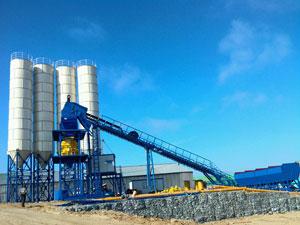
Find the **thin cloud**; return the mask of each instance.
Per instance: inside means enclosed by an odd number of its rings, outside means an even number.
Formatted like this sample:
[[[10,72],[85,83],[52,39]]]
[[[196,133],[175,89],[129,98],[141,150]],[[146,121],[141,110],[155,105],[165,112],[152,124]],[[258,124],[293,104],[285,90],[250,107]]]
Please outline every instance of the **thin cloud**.
[[[271,32],[264,28],[254,26],[249,23],[239,20],[234,20],[231,24],[231,28],[219,44],[219,52],[228,57],[228,62],[222,66],[218,76],[219,83],[223,83],[231,77],[247,72],[251,69],[262,68],[271,64],[281,62],[291,51],[291,42],[289,36],[285,34]]]
[[[263,93],[252,93],[245,91],[238,91],[234,93],[233,94],[223,97],[222,102],[223,108],[229,107],[232,106],[237,106],[241,108],[254,106],[258,106],[263,104],[267,102],[268,100],[268,96]]]
[[[279,34],[274,36],[270,43],[266,44],[260,54],[258,55],[257,59],[258,63],[262,64],[266,64],[272,62],[279,62],[283,59],[290,53],[291,49],[291,45],[289,37],[287,35]]]
[[[192,107],[189,114],[192,115],[196,115],[200,113],[202,110],[203,112],[203,107],[199,105],[196,105]]]
[[[238,7],[244,7],[251,10],[258,11],[265,13],[270,13],[274,14],[275,13],[279,14],[297,11],[300,9],[300,5],[299,1],[291,0],[242,0],[244,1],[236,0],[227,0],[225,3],[225,7],[226,9],[237,10]]]
[[[131,92],[150,91],[155,89],[154,81],[153,80],[151,76],[146,72],[141,70],[139,67],[127,64],[124,65],[120,67],[103,67],[102,70],[103,77],[104,82],[107,82],[107,84],[115,93],[120,94]]]
[[[255,95],[253,99],[253,103],[256,105],[259,105],[265,103],[268,99],[268,97],[264,94],[260,93],[256,95]]]
[[[148,118],[143,121],[144,127],[147,127],[148,130],[154,133],[175,131],[179,129],[180,129],[184,122],[183,120],[177,119],[170,119],[152,118]]]
[[[300,8],[300,6],[299,1],[291,0],[283,0],[285,1],[279,0],[247,0],[246,3],[252,8],[256,10],[273,13],[282,13],[299,10]]]
[[[98,42],[102,42],[105,39],[106,33],[102,26],[94,22],[89,21],[85,19],[79,19],[76,21],[76,25],[75,25],[67,30],[67,34],[73,39],[79,42],[94,41]]]

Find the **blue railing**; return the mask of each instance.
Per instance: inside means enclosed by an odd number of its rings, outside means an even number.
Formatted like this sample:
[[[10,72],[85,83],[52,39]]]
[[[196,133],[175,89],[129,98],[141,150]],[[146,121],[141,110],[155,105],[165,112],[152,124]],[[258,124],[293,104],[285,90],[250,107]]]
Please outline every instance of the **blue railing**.
[[[11,60],[16,59],[21,59],[25,60],[32,61],[33,57],[30,55],[26,53],[22,52],[13,52],[11,55]]]
[[[60,59],[62,60],[57,60],[55,63],[55,67],[63,66],[74,67],[75,67],[76,64],[72,61],[70,60]]]
[[[87,66],[85,65],[92,66],[96,67],[96,63],[92,60],[88,59],[81,59],[83,60],[79,60],[76,64],[77,64],[77,67],[82,66]]]
[[[33,61],[33,65],[42,64],[47,64],[53,66],[54,66],[54,64],[49,58],[41,57],[37,57],[39,58],[35,58]]]
[[[148,143],[158,150],[158,152],[161,150],[170,153],[178,158],[179,157],[182,159],[186,160],[189,164],[193,163],[201,166],[209,170],[214,173],[214,175],[221,176],[219,177],[229,178],[230,176],[217,168],[215,164],[211,161],[203,157],[184,149],[162,140],[151,135],[138,129],[134,128],[119,121],[113,119],[107,116],[102,116],[102,119],[108,122],[105,125],[111,126],[112,129],[120,129],[118,130],[126,135],[128,135],[133,131],[137,132],[138,136],[138,138],[140,141]]]

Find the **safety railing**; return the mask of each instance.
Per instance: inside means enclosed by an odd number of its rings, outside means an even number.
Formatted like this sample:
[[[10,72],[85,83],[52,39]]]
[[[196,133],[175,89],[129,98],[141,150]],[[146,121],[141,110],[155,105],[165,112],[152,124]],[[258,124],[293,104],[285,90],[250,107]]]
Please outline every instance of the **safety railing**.
[[[11,60],[16,59],[20,59],[32,61],[33,59],[34,58],[30,55],[26,53],[22,52],[13,52],[11,55]]]
[[[42,64],[47,64],[53,66],[54,66],[54,64],[49,58],[43,57],[38,57],[39,58],[35,58],[33,61],[33,65]]]
[[[84,59],[77,61],[77,67],[82,66],[88,66],[86,65],[91,66],[92,66],[96,67],[96,63],[92,60],[88,59]]]
[[[74,67],[77,65],[73,62],[74,61],[63,59],[59,60],[58,59],[55,63],[55,67],[63,66]]]
[[[184,149],[167,142],[153,136],[147,133],[137,129],[118,121],[106,116],[101,116],[104,120],[110,122],[105,125],[111,126],[115,130],[117,126],[119,130],[120,131],[127,135],[130,135],[130,132],[137,132],[139,140],[150,144],[154,146],[158,152],[161,150],[165,151],[190,162],[201,165],[206,168],[211,170],[215,173],[221,176],[227,176],[227,174],[218,169],[215,164],[211,161],[203,157]]]

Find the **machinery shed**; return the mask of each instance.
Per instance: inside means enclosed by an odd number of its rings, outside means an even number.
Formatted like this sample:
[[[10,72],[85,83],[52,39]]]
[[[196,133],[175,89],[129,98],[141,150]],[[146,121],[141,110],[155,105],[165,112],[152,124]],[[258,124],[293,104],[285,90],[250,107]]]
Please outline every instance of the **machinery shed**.
[[[191,169],[188,169],[176,163],[169,163],[167,164],[154,164],[154,170],[156,183],[156,187],[158,191],[168,188],[172,186],[184,187],[186,185],[190,185],[190,187],[193,187],[193,173]],[[133,188],[139,189],[140,193],[148,193],[147,184],[147,170],[146,165],[140,165],[138,166],[126,166],[122,167],[122,171],[125,189],[130,188],[131,185],[133,185]]]

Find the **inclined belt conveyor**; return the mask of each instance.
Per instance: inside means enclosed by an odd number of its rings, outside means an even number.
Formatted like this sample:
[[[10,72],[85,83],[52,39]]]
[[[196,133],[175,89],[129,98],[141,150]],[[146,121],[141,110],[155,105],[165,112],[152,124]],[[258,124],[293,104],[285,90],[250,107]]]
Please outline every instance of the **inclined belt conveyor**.
[[[234,185],[234,180],[227,174],[223,172],[219,169],[209,160],[191,152],[178,147],[153,136],[120,122],[105,116],[102,116],[102,118],[97,117],[90,114],[86,113],[87,119],[90,122],[95,126],[99,127],[101,130],[137,145],[166,157],[177,162],[186,166],[194,169],[203,173],[209,180],[213,184]]]

